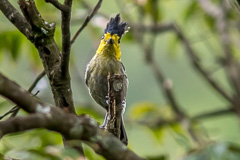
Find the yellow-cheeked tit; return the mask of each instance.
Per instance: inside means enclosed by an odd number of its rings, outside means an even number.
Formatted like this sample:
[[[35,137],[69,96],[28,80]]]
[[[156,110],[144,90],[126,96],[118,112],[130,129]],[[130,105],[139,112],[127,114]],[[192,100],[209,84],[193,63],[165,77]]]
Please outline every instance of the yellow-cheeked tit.
[[[111,18],[107,25],[103,35],[99,46],[94,56],[87,65],[86,69],[85,74],[86,85],[88,86],[89,92],[92,98],[101,106],[107,110],[104,122],[100,127],[105,129],[106,125],[106,121],[108,117],[108,106],[109,108],[108,99],[108,83],[107,78],[108,74],[112,75],[117,74],[124,75],[123,88],[124,100],[122,104],[125,111],[126,103],[126,97],[128,84],[128,80],[126,74],[125,69],[121,61],[120,41],[123,34],[127,31],[126,22],[120,22],[120,16],[118,13],[115,18]],[[121,132],[120,139],[123,143],[127,145],[128,140],[124,125],[123,117],[122,116],[121,128]]]

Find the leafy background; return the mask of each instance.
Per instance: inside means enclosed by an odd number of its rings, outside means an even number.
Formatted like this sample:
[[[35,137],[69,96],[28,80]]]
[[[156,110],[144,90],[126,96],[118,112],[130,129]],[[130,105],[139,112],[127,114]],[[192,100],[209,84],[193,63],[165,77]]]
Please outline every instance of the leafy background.
[[[205,142],[200,145],[196,144],[183,126],[179,122],[154,128],[145,125],[138,122],[145,121],[154,123],[154,119],[160,117],[171,120],[173,114],[162,93],[150,67],[144,60],[144,53],[133,38],[131,30],[121,40],[122,59],[130,81],[127,99],[127,108],[125,114],[126,127],[129,138],[129,148],[141,156],[154,160],[167,159],[171,160],[180,159],[191,160],[204,159],[211,160],[240,159],[240,136],[238,118],[234,115],[227,115],[200,120],[194,123],[194,127],[198,134]],[[203,12],[196,1],[182,0],[159,0],[157,11],[151,4],[155,0],[139,0],[109,1],[105,0],[99,11],[110,17],[120,13],[133,17],[131,23],[137,22],[138,9],[135,4],[141,4],[147,15],[153,15],[159,23],[176,22],[186,34],[190,41],[193,48],[197,50],[206,67],[218,68],[214,75],[228,91],[232,90],[226,82],[224,70],[215,65],[216,57],[222,54],[218,36],[213,28],[214,20]],[[183,47],[172,32],[157,35],[154,50],[155,58],[172,84],[177,98],[183,108],[190,117],[198,114],[216,110],[227,107],[227,102],[215,93],[202,78],[195,71],[190,64]],[[41,61],[35,48],[1,13],[0,18],[0,71],[27,89],[42,70]],[[78,114],[86,113],[94,117],[101,124],[103,120],[104,111],[92,100],[84,83],[84,70],[87,63],[95,53],[105,26],[108,20],[99,14],[95,16],[89,25],[81,34],[73,46],[71,57],[71,68],[72,86],[75,106]],[[12,134],[0,139],[0,158],[4,156],[19,159],[78,159],[78,154],[72,149],[63,150],[60,134],[41,129],[37,129],[23,133]],[[45,4],[42,0],[36,0],[37,6],[45,21],[58,23],[55,35],[55,39],[61,47],[60,16],[60,12],[49,4]],[[88,13],[87,9],[82,5],[81,0],[76,0],[73,4],[72,35],[79,28]],[[33,93],[40,91],[39,98],[49,103],[53,103],[52,96],[46,76],[38,84]],[[104,159],[93,152],[88,146],[84,144],[85,154],[89,160]],[[0,97],[0,114],[6,113],[13,105]],[[233,22],[237,21],[238,12],[235,8],[229,16]],[[234,29],[231,33],[235,39],[239,38],[238,30]],[[86,1],[93,6],[98,2],[95,0]],[[235,53],[237,58],[239,48],[235,47]],[[10,0],[17,7],[15,0]],[[20,115],[24,115],[25,111],[21,111]],[[148,24],[148,18],[143,22]],[[215,0],[214,3],[219,4],[219,1]],[[124,21],[130,17],[123,17]]]

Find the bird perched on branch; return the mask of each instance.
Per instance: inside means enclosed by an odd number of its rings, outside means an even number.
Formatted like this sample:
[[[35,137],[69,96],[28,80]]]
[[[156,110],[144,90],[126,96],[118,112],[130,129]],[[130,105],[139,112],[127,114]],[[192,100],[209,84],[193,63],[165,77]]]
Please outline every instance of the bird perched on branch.
[[[126,77],[125,69],[121,61],[120,41],[123,34],[128,30],[126,26],[128,24],[125,22],[120,22],[120,16],[118,13],[115,18],[111,18],[107,25],[103,35],[99,46],[93,58],[91,59],[86,68],[85,75],[86,85],[88,86],[89,92],[93,99],[101,106],[107,110],[104,122],[100,127],[106,129],[107,119],[109,115],[108,111],[109,103],[108,105],[109,100],[108,95],[108,79],[107,81],[108,74],[112,75],[117,74],[124,75],[123,86],[123,94],[124,99],[122,103],[123,109],[123,113],[125,109],[126,104],[125,102],[128,84],[127,75]],[[128,142],[127,136],[124,125],[123,118],[121,118],[120,139],[123,143],[127,144]]]

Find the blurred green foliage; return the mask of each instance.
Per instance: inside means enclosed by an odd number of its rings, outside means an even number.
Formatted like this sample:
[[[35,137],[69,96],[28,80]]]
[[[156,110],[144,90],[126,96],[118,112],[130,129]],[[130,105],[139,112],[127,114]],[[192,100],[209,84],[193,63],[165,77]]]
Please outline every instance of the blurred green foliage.
[[[123,37],[121,42],[122,60],[126,68],[130,82],[128,93],[126,114],[125,115],[127,132],[129,136],[129,148],[138,154],[151,160],[173,160],[177,159],[192,160],[215,160],[240,159],[240,136],[238,120],[232,115],[203,120],[191,124],[204,143],[198,146],[189,133],[187,123],[172,122],[175,116],[170,107],[165,100],[157,82],[154,77],[151,69],[144,61],[144,55],[131,30]],[[98,45],[108,18],[120,12],[124,20],[136,23],[140,22],[149,25],[152,21],[157,24],[173,22],[177,22],[189,38],[192,46],[198,52],[206,67],[218,68],[215,64],[216,58],[221,56],[221,48],[214,24],[215,20],[204,13],[197,1],[181,0],[128,0],[116,1],[104,1],[99,12],[81,34],[73,46],[71,58],[71,73],[74,102],[78,114],[89,114],[101,123],[105,112],[92,100],[84,83],[84,70],[87,63],[94,54]],[[173,86],[177,99],[190,117],[200,113],[225,108],[226,102],[212,91],[209,87],[192,68],[180,42],[172,32],[157,35],[154,50],[155,58],[168,78],[173,82]],[[43,68],[37,50],[14,27],[1,13],[0,18],[0,71],[10,78],[14,80],[26,89],[30,86],[36,76]],[[57,133],[41,129],[8,135],[0,140],[0,160],[8,157],[27,160],[58,160],[62,159],[71,160],[77,160],[79,156],[74,149],[63,150],[61,136]],[[54,38],[61,49],[60,14],[52,5],[44,3],[40,0],[35,1],[43,18],[49,22],[56,22],[57,26]],[[76,32],[89,12],[82,4],[80,0],[76,0],[73,5],[72,26],[72,35]],[[47,78],[43,78],[33,92],[40,91],[39,98],[49,103],[53,103],[52,97]],[[231,91],[223,70],[220,68],[212,75],[217,78],[227,90]],[[90,160],[104,160],[102,156],[97,155],[89,146],[84,145],[85,156]],[[231,32],[234,40],[233,47],[235,57],[239,57],[239,46],[236,45],[239,38],[239,32],[234,28]],[[233,26],[239,24],[237,9],[233,9],[227,14]],[[0,111],[1,115],[14,106],[0,97]],[[94,6],[98,0],[88,0],[89,6]],[[160,121],[172,123],[159,126],[154,125]],[[17,9],[18,7],[16,0],[9,0]],[[101,13],[108,16],[107,20]],[[21,116],[27,114],[22,111]],[[214,3],[219,4],[218,0]]]

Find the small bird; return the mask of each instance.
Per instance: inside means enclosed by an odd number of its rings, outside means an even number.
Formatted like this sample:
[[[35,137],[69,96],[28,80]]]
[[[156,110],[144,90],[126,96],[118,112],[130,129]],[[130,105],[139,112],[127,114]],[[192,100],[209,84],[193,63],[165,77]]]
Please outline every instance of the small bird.
[[[107,78],[108,74],[112,75],[117,74],[124,75],[123,85],[123,89],[124,99],[122,103],[123,109],[123,113],[126,106],[126,97],[128,84],[128,80],[126,74],[125,69],[121,61],[120,41],[123,34],[128,30],[126,21],[120,23],[121,17],[120,19],[120,14],[117,14],[115,18],[111,18],[106,27],[99,46],[94,56],[87,65],[85,73],[85,78],[87,87],[92,98],[101,106],[107,110],[106,114],[105,119],[103,123],[99,128],[106,128],[107,119],[109,115],[108,110],[109,105],[108,102],[109,101],[108,96],[108,82]],[[124,125],[123,117],[122,117],[120,130],[121,130],[120,140],[127,146],[128,140]]]

